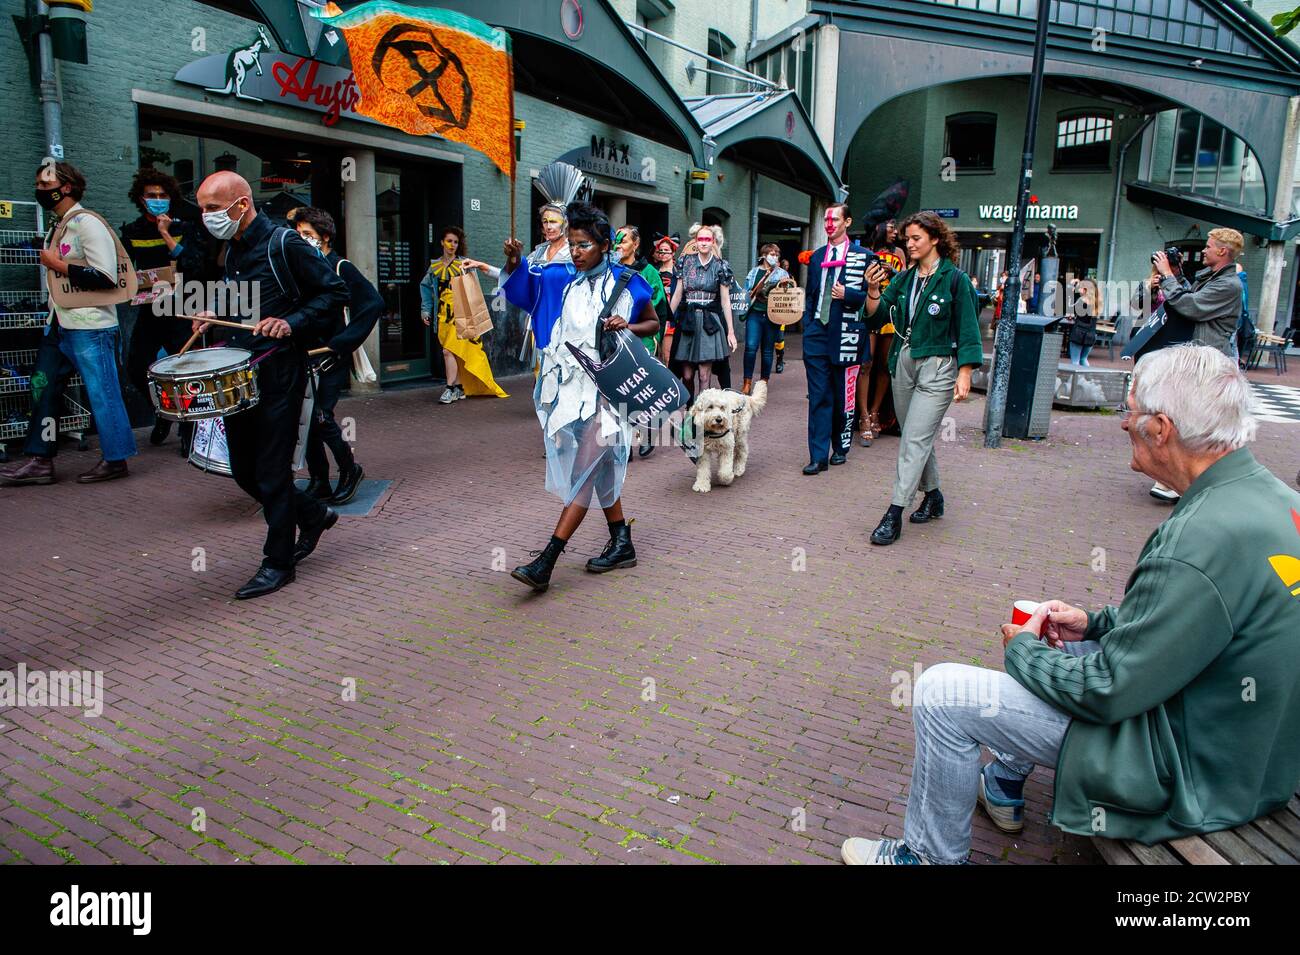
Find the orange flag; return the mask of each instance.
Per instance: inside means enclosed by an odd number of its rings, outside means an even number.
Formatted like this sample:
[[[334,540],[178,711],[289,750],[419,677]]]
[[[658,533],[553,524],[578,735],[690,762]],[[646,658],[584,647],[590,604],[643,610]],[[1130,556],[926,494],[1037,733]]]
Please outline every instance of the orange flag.
[[[339,30],[346,41],[361,99],[357,109],[362,114],[413,135],[435,134],[467,145],[487,155],[505,175],[514,175],[513,76],[509,33],[455,11],[407,6],[387,0],[372,0],[343,14],[327,15],[339,8],[332,6],[318,16],[328,28]]]

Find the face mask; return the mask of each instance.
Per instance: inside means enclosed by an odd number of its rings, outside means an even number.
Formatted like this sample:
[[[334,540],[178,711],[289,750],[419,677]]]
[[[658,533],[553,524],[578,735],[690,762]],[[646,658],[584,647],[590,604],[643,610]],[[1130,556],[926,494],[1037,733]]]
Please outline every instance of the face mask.
[[[203,213],[202,217],[205,226],[212,235],[219,240],[226,240],[232,238],[237,232],[239,228],[239,221],[230,217],[229,210],[241,200],[238,199],[224,210]]]
[[[778,257],[774,255],[768,255],[765,260],[767,264],[771,267],[775,267],[778,263]]]
[[[46,189],[38,188],[35,193],[35,199],[40,206],[47,211],[51,211],[65,198],[60,187]]]
[[[161,199],[157,198],[145,198],[144,201],[146,209],[151,215],[158,216],[168,213],[170,204],[170,200],[165,198]]]
[[[300,233],[301,236],[308,244],[319,252],[321,249],[321,244],[319,239],[310,235]]]

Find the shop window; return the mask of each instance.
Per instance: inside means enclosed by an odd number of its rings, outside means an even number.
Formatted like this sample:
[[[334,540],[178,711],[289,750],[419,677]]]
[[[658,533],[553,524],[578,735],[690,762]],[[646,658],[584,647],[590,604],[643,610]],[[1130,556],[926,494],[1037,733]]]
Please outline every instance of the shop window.
[[[671,18],[673,11],[672,5],[664,0],[636,0],[635,21],[638,25],[665,36],[672,35]],[[664,41],[649,37],[639,31],[633,31],[634,35],[646,50],[662,73],[665,69],[667,56],[667,47]]]
[[[708,34],[708,55],[728,63],[733,63],[735,51],[735,44],[727,37],[718,30],[710,30]],[[709,72],[706,76],[706,95],[724,94],[734,92],[735,88],[734,81],[728,79]],[[725,68],[721,67],[716,63],[708,63],[708,69],[725,73]]]
[[[994,167],[994,155],[997,117],[995,113],[975,112],[949,115],[946,120],[945,157],[951,157],[956,162],[956,170],[959,174],[973,172],[992,172]]]
[[[1110,112],[1088,111],[1075,111],[1058,115],[1054,168],[1058,170],[1108,170],[1110,163],[1110,155],[1114,121]]]

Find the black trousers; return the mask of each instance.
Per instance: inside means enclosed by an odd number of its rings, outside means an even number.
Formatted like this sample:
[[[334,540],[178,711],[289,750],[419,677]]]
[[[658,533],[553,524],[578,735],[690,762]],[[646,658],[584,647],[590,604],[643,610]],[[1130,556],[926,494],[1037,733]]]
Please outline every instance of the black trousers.
[[[325,450],[328,445],[340,473],[352,468],[354,460],[351,448],[334,416],[334,410],[341,393],[348,386],[351,366],[350,356],[340,356],[334,360],[334,365],[327,371],[320,373],[316,394],[315,408],[309,432],[306,454],[306,462],[311,478],[328,481],[330,470]]]
[[[265,564],[285,571],[292,567],[297,527],[319,523],[324,518],[325,506],[296,488],[291,470],[306,382],[306,368],[302,357],[290,348],[283,348],[257,363],[260,402],[251,409],[229,416],[225,420],[231,468],[234,479],[247,494],[261,504],[268,529],[264,548]]]
[[[189,337],[187,325],[172,318],[156,316],[152,314],[151,306],[133,306],[134,318],[128,350],[127,367],[127,380],[146,399],[151,400],[151,391],[147,374],[149,366],[156,360],[160,348],[170,355],[178,351]]]

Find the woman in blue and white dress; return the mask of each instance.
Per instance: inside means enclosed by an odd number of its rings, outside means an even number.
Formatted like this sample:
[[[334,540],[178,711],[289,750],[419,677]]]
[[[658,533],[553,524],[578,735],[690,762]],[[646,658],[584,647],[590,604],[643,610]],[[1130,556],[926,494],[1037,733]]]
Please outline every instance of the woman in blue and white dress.
[[[582,202],[568,206],[568,241],[575,272],[571,277],[564,270],[534,266],[521,268],[522,244],[513,239],[507,241],[504,292],[509,301],[535,317],[550,314],[551,327],[534,326],[540,350],[540,367],[533,397],[544,436],[547,461],[546,488],[565,504],[550,542],[531,563],[516,568],[511,575],[540,592],[546,590],[557,558],[595,500],[605,513],[611,538],[601,555],[586,562],[587,571],[600,573],[637,564],[620,498],[631,445],[631,430],[614,412],[568,347],[571,343],[588,357],[599,363],[597,323],[625,267],[610,262],[610,224],[602,211]],[[604,324],[606,333],[628,328],[637,336],[653,335],[659,329],[648,283],[633,272]],[[542,302],[559,300],[559,309],[538,308]]]

